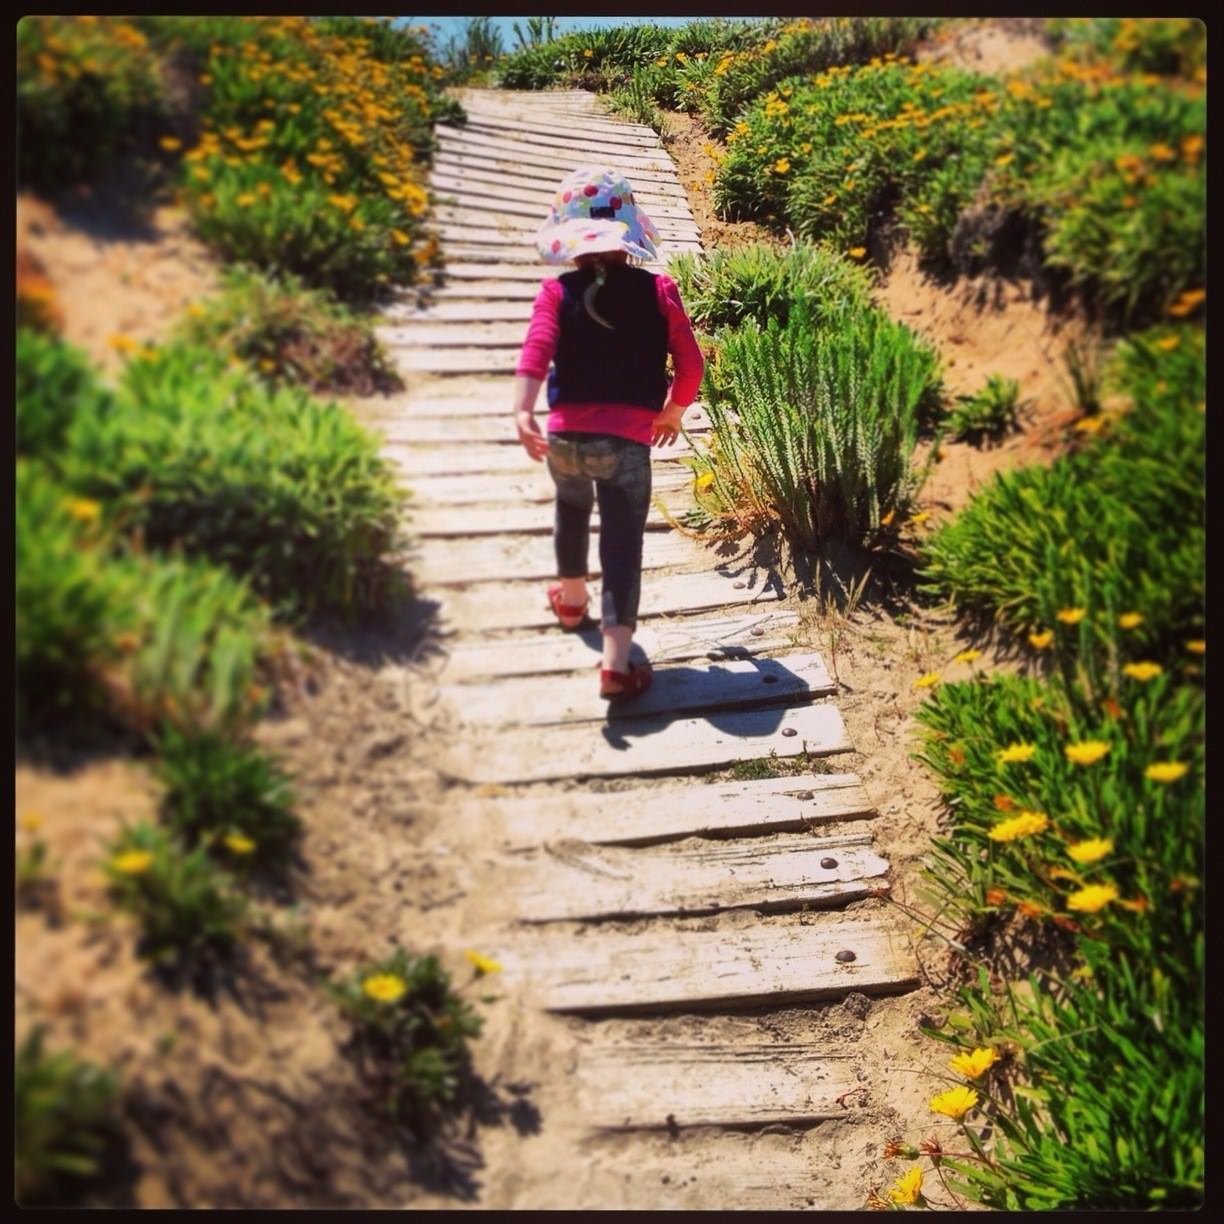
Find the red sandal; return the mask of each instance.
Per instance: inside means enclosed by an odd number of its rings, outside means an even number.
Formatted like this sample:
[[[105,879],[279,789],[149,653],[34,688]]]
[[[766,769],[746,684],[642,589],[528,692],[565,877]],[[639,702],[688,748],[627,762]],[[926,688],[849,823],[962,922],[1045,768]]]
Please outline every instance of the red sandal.
[[[570,630],[576,629],[584,623],[589,605],[589,598],[582,606],[571,606],[560,603],[562,591],[560,584],[554,584],[549,587],[547,592],[550,605],[563,629]]]
[[[644,692],[650,687],[652,680],[652,671],[649,664],[631,663],[629,674],[601,668],[600,675],[600,696],[608,700],[634,697]]]

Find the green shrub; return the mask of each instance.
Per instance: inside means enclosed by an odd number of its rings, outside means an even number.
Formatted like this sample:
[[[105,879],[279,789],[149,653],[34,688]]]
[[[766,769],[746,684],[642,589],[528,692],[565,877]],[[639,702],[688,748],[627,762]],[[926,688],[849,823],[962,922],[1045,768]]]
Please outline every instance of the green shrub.
[[[17,25],[17,126],[19,182],[47,192],[86,182],[143,134],[148,136],[165,108],[157,62],[143,34],[126,19],[112,16],[25,16]]]
[[[45,1027],[35,1026],[15,1052],[14,1109],[15,1135],[15,1198],[19,1206],[27,1207],[71,1202],[76,1191],[103,1172],[102,1158],[117,1129],[118,1080],[114,1072],[78,1059],[67,1050],[52,1054],[45,1050]]]
[[[397,545],[402,495],[373,435],[358,426],[342,408],[314,400],[298,389],[269,390],[243,369],[227,369],[222,355],[200,347],[172,344],[126,366],[112,412],[103,418],[77,419],[71,433],[70,482],[77,492],[112,505],[152,548],[184,547],[248,578],[254,591],[294,614],[329,608],[350,614],[384,608],[402,587],[401,573],[386,561]]]
[[[21,326],[16,334],[16,442],[19,455],[36,458],[54,467],[59,459],[69,425],[77,412],[97,415],[106,411],[110,398],[84,353],[54,335]]]
[[[664,120],[654,100],[657,84],[657,73],[648,68],[635,68],[627,85],[613,90],[608,99],[613,110],[634,122],[650,127],[658,133],[664,130]]]
[[[703,256],[684,254],[672,260],[671,271],[692,321],[709,332],[752,319],[763,326],[772,318],[785,325],[792,305],[805,302],[811,318],[818,324],[830,313],[846,308],[860,310],[869,304],[870,278],[867,272],[827,247],[801,245],[789,251],[779,251],[760,243],[731,250],[715,250]]]
[[[977,443],[984,437],[999,437],[1017,426],[1017,415],[1019,407],[1019,382],[992,374],[983,389],[973,395],[958,396],[958,405],[948,417],[948,429],[954,438]]]
[[[1191,18],[1064,18],[1046,20],[1046,32],[1059,48],[1081,59],[1108,59],[1126,71],[1191,76],[1204,68],[1206,53],[1206,29],[1202,20]]]
[[[955,519],[930,536],[923,547],[922,571],[929,591],[951,598],[960,608],[992,616],[1006,629],[1021,634],[1053,634],[1056,653],[1065,663],[1071,655],[1115,668],[1123,652],[1137,646],[1166,649],[1188,637],[1201,637],[1205,548],[1204,493],[1203,334],[1197,329],[1183,328],[1162,337],[1135,337],[1120,348],[1112,378],[1133,400],[1133,409],[1117,418],[1108,433],[1048,467],[1025,468],[997,476]],[[1121,628],[1119,618],[1132,613],[1142,618],[1132,629]],[[1080,620],[1064,623],[1057,614],[1085,610]]]
[[[142,927],[141,954],[155,961],[184,961],[228,954],[246,931],[248,920],[248,902],[235,888],[233,879],[214,864],[203,846],[187,852],[167,830],[145,823],[125,829],[110,847],[104,866],[113,900],[119,907],[135,916]]]
[[[709,379],[708,405],[713,426],[709,450],[696,456],[698,504],[714,516],[753,526],[776,519],[800,546],[815,551],[823,541],[865,542],[877,531],[884,516],[906,508],[918,482],[909,462],[921,423],[939,397],[937,356],[904,327],[877,310],[831,309],[818,324],[805,304],[795,303],[784,326],[773,319],[763,328],[751,319],[737,330],[720,333],[717,359]]]
[[[370,324],[323,292],[307,290],[293,275],[280,280],[242,265],[227,269],[224,293],[191,311],[180,330],[185,341],[236,354],[275,384],[301,384],[311,391],[365,395],[402,389],[402,383],[381,345],[374,338]]]
[[[481,1032],[482,1018],[452,989],[450,977],[433,956],[414,957],[400,948],[381,960],[361,966],[349,979],[331,983],[330,992],[352,1029],[348,1048],[380,1107],[393,1117],[419,1123],[454,1098],[468,1066],[468,1040]]]
[[[216,734],[183,735],[168,727],[158,739],[157,775],[164,786],[163,813],[168,824],[190,844],[205,844],[236,868],[251,863],[282,867],[302,827],[293,810],[294,798],[290,777],[257,746]]]
[[[16,645],[18,725],[23,730],[55,722],[69,713],[91,711],[104,702],[101,670],[121,657],[120,635],[135,628],[138,619],[129,599],[130,581],[128,570],[109,565],[103,545],[102,507],[98,503],[74,496],[41,466],[30,460],[19,458],[16,468],[15,542],[16,546]]]

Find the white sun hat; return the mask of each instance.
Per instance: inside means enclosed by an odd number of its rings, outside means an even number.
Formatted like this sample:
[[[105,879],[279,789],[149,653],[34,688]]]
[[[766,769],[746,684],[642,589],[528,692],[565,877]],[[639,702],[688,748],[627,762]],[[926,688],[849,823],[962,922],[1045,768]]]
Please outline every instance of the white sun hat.
[[[635,203],[631,185],[624,175],[610,167],[580,167],[565,178],[557,189],[549,217],[536,234],[537,249],[546,263],[557,265],[568,263],[578,255],[622,251],[635,258],[649,260],[657,258],[658,233],[650,219]]]

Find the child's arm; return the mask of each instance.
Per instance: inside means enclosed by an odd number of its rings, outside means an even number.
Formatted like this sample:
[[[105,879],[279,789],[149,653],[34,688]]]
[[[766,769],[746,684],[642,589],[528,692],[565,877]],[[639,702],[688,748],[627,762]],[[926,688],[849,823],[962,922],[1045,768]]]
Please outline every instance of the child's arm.
[[[561,300],[561,287],[559,281],[550,279],[543,282],[534,303],[532,316],[517,367],[513,408],[519,440],[533,460],[541,461],[548,450],[548,442],[534,416],[535,402],[554,356],[559,337],[558,312]]]
[[[699,391],[704,369],[704,361],[674,281],[662,274],[657,276],[659,304],[668,324],[668,347],[673,359],[675,374],[667,400],[652,427],[652,444],[672,445],[676,440],[685,409],[691,404]]]

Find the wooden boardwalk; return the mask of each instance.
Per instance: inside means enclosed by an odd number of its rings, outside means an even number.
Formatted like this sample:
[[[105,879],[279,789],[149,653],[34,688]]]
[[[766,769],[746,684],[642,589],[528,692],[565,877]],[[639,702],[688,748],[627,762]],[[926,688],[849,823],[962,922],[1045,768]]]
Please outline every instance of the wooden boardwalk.
[[[843,909],[888,887],[889,865],[872,839],[873,805],[857,776],[838,769],[838,756],[853,748],[836,705],[836,687],[821,657],[795,644],[797,616],[779,609],[780,583],[740,550],[716,551],[674,531],[657,509],[649,524],[638,644],[655,663],[655,685],[641,699],[610,711],[596,696],[599,631],[561,634],[544,599],[544,579],[552,574],[550,481],[518,446],[510,412],[510,380],[540,278],[557,272],[534,261],[531,238],[562,175],[587,161],[623,168],[664,237],[662,257],[700,249],[700,235],[672,162],[653,131],[606,115],[590,94],[466,90],[467,125],[441,128],[432,182],[448,275],[427,304],[392,307],[380,332],[409,379],[410,390],[377,417],[390,456],[416,496],[414,567],[427,597],[439,601],[447,651],[438,685],[454,734],[435,764],[454,784],[449,827],[457,840],[478,839],[495,861],[506,921],[497,948],[506,981],[546,1012],[601,1018],[770,1008],[905,991],[917,985],[917,964],[887,905]],[[753,1040],[725,1045],[649,1036],[627,1042],[601,1040],[602,1020],[590,1023],[572,1087],[592,1128],[609,1134],[683,1127],[737,1128],[855,1118],[861,1052],[771,1041],[767,1027]],[[710,784],[702,775],[735,763],[805,755],[817,764],[805,775]],[[661,452],[655,462],[655,495],[671,515],[686,506],[691,479],[676,454]],[[728,1187],[752,1183],[752,1195],[726,1205],[787,1208],[800,1192],[775,1188],[733,1163],[725,1170]],[[735,912],[750,922],[695,930],[690,918]],[[811,1189],[822,1207],[858,1206]],[[690,412],[694,434],[710,426],[700,409]]]

